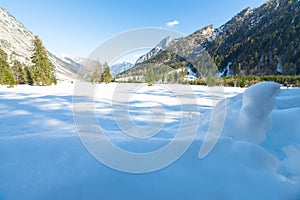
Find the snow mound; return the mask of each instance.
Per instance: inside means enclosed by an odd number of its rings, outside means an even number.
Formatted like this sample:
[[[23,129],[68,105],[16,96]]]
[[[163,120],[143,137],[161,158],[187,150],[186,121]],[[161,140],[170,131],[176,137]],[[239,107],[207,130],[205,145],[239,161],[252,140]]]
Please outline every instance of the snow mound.
[[[226,134],[234,138],[234,139],[241,140],[257,144],[261,143],[266,137],[266,133],[271,127],[271,123],[270,114],[274,107],[275,103],[276,97],[280,92],[280,86],[278,83],[270,82],[262,82],[252,86],[245,91],[244,94],[228,100],[228,112],[227,128],[224,130],[228,130]],[[232,129],[229,129],[231,125]],[[239,104],[238,106],[235,104]]]

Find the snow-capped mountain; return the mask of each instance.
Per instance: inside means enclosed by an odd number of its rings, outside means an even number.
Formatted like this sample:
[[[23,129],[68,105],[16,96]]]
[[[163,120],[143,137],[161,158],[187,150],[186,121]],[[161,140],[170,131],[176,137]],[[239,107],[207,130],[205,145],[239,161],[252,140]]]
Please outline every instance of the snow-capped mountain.
[[[0,7],[0,48],[8,54],[8,58],[17,60],[26,65],[31,65],[31,61],[30,57],[31,57],[33,48],[32,41],[34,38],[34,34],[30,31],[21,23],[4,9]],[[77,71],[80,66],[60,59],[54,55],[49,52],[48,51],[49,57],[55,68],[56,75],[60,78],[65,78],[69,77],[74,78]]]
[[[87,73],[92,73],[93,69],[97,63],[97,62],[92,60],[88,58],[76,57],[68,54],[62,53],[60,54],[55,56],[57,57],[64,62],[74,66],[83,67],[88,70],[87,71]],[[134,65],[133,63],[127,62],[125,61],[121,63],[117,63],[110,66],[110,71],[112,76],[115,76],[133,67]],[[104,63],[100,63],[103,65],[104,65]],[[91,70],[89,70],[87,69],[91,68]],[[88,72],[89,71],[91,72]]]
[[[127,62],[123,61],[125,62],[115,64],[111,66],[110,67],[110,71],[112,76],[115,76],[133,67],[134,65],[134,64]]]
[[[91,76],[94,71],[96,66],[99,64],[98,62],[89,58],[86,58],[75,56],[70,55],[62,53],[56,56],[58,57],[58,58],[68,64],[72,66],[78,67],[76,71],[77,79],[90,80]],[[102,65],[104,65],[104,63],[100,63]]]
[[[61,53],[55,56],[67,63],[72,64],[82,65],[88,60],[90,59],[86,58],[85,58],[77,56],[70,55],[70,54]]]

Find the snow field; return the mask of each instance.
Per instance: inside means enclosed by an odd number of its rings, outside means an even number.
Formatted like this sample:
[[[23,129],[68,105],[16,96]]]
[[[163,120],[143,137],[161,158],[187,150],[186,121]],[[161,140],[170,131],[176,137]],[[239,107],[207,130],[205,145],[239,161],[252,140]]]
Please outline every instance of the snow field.
[[[199,126],[195,140],[187,151],[178,160],[168,167],[151,173],[135,174],[120,172],[107,167],[92,156],[83,145],[76,131],[73,118],[72,105],[74,84],[62,83],[52,87],[19,86],[12,88],[0,87],[0,199],[126,199],[265,199],[300,199],[300,126],[298,122],[300,117],[300,89],[280,89],[276,83],[261,83],[246,90],[238,88],[225,88],[226,104],[226,117],[221,135],[215,147],[205,158],[199,159],[198,154],[206,134],[211,118],[211,110],[217,97],[210,95],[207,87],[191,86],[198,104]],[[142,141],[134,139],[122,132],[114,120],[112,109],[112,98],[117,84],[99,84],[95,92],[95,112],[99,125],[107,132],[114,144],[126,150],[138,153],[156,150],[166,145],[175,137],[179,122],[182,116],[189,117],[188,115],[180,115],[180,103],[175,93],[160,85],[149,87],[142,85],[136,93],[129,95],[129,107],[130,120],[140,127],[146,126],[154,122],[160,123],[159,114],[151,111],[151,107],[160,106],[165,114],[164,128],[150,140]]]

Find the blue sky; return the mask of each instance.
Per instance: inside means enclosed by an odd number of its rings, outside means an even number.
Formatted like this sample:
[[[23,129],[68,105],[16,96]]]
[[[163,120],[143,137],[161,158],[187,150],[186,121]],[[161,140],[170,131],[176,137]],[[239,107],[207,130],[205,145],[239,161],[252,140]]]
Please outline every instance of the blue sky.
[[[14,16],[36,35],[40,37],[49,51],[55,54],[64,53],[78,56],[87,57],[95,48],[108,39],[122,32],[136,28],[149,27],[161,27],[168,28],[186,34],[190,34],[204,26],[212,24],[218,27],[231,18],[240,11],[248,6],[252,8],[260,6],[266,0],[179,0],[153,0],[151,1],[135,0],[55,0],[1,0],[0,5]],[[173,22],[171,27],[167,27],[167,22]]]

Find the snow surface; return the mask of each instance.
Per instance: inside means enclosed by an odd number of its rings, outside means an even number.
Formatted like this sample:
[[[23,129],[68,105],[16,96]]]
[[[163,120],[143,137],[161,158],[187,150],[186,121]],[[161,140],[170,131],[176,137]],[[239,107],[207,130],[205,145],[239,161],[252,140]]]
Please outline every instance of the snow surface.
[[[300,89],[280,89],[278,84],[266,82],[253,86],[245,91],[240,88],[225,88],[226,96],[226,118],[221,136],[215,147],[209,155],[203,159],[199,159],[198,154],[209,125],[211,118],[211,109],[217,96],[210,95],[208,88],[203,86],[191,86],[197,98],[200,117],[200,124],[195,141],[184,155],[173,164],[161,170],[145,174],[133,174],[120,172],[109,168],[98,161],[86,150],[77,133],[74,125],[72,109],[72,101],[74,84],[64,83],[49,87],[27,86],[18,86],[14,88],[0,87],[0,200],[31,199],[144,199],[248,199],[296,200],[300,198]],[[160,85],[149,87],[142,85],[140,89],[130,97],[129,110],[133,121],[138,125],[146,125],[152,120],[146,107],[158,104],[164,105],[167,112],[165,131],[166,135],[158,134],[152,142],[140,144],[135,141],[124,142],[122,136],[115,137],[113,142],[123,148],[130,151],[149,151],[164,145],[166,140],[174,135],[178,126],[180,106],[176,95]],[[113,120],[111,109],[111,101],[117,84],[99,84],[95,96],[95,111],[98,120],[103,129],[116,133],[121,131]]]

